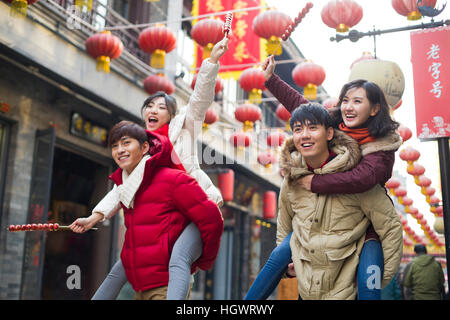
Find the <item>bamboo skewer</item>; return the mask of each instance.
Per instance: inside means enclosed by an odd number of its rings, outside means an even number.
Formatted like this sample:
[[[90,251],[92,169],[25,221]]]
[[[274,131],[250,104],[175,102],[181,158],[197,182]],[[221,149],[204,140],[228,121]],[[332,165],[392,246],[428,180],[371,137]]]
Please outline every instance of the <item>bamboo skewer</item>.
[[[40,224],[33,224],[11,225],[6,229],[11,232],[32,231],[60,231],[71,230],[69,226],[61,226],[57,223],[42,224],[38,223]],[[98,230],[98,228],[93,227],[95,228],[88,229],[91,230]]]

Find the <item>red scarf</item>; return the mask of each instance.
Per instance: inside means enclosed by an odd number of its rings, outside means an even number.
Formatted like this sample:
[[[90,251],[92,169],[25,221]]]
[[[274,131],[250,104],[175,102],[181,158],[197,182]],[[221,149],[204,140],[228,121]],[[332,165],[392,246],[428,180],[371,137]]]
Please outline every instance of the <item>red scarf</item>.
[[[186,171],[179,158],[175,151],[171,142],[168,138],[169,143],[170,143],[171,155],[171,167],[175,169],[181,170],[186,172]],[[166,124],[158,129],[151,131],[157,134],[162,135],[166,137],[169,138],[168,132],[169,132],[169,124]]]
[[[365,144],[365,143],[377,141],[375,140],[377,139],[370,135],[368,128],[348,128],[343,122],[339,124],[339,129],[357,141],[359,145]]]

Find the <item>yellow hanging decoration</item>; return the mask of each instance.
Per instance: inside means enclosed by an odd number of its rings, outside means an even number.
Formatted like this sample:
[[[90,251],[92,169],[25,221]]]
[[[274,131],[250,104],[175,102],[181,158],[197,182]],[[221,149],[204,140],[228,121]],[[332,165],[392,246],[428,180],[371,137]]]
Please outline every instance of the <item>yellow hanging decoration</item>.
[[[317,86],[309,83],[304,89],[304,96],[309,100],[315,100],[317,97]]]
[[[75,5],[80,8],[81,11],[84,8],[82,7],[86,7],[88,11],[91,11],[92,9],[92,5],[93,1],[91,0],[75,0]]]
[[[151,58],[150,65],[154,68],[158,69],[162,69],[164,68],[165,60],[165,54],[166,54],[164,50],[157,49],[151,54]]]
[[[249,102],[253,104],[260,104],[262,101],[262,90],[255,88],[253,88],[249,93]]]
[[[266,46],[266,50],[268,55],[281,55],[282,51],[281,40],[281,38],[275,36],[271,36],[267,41]]]
[[[110,57],[106,56],[101,56],[97,58],[97,62],[96,69],[98,71],[102,71],[106,73],[109,73],[110,71]]]
[[[212,43],[208,43],[203,49],[203,53],[202,58],[203,60],[210,57],[211,55],[212,50],[214,46]]]
[[[412,21],[421,19],[422,16],[420,12],[418,11],[414,11],[410,12],[407,16],[407,20],[408,20]]]
[[[25,17],[27,13],[27,8],[28,4],[26,0],[14,0],[13,2],[12,0],[10,11],[10,16],[18,18],[21,17]]]

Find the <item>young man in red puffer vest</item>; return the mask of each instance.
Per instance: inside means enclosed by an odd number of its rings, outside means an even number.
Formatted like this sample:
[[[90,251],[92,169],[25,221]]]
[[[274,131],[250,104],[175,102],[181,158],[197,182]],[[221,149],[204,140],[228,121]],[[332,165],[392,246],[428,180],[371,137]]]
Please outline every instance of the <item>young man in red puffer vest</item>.
[[[121,206],[124,210],[126,232],[121,257],[127,278],[136,293],[135,299],[165,300],[169,277],[168,266],[172,248],[176,240],[186,226],[192,221],[200,230],[203,247],[202,255],[192,266],[192,272],[198,268],[207,270],[211,268],[217,255],[223,230],[223,218],[216,204],[210,200],[196,181],[186,173],[181,165],[175,163],[177,158],[172,146],[167,136],[145,130],[135,123],[122,120],[111,129],[109,139],[113,157],[119,168],[110,177],[118,187]]]

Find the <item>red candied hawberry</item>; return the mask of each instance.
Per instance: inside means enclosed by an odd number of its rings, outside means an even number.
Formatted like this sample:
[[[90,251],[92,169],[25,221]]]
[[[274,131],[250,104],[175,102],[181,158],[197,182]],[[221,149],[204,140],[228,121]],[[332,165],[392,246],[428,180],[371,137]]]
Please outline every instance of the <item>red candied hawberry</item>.
[[[49,227],[47,223],[45,223],[42,225],[42,229],[44,230],[48,230]]]
[[[33,223],[32,225],[31,223],[31,230],[37,230],[37,224]]]
[[[8,228],[10,232],[16,231],[15,230],[15,226],[13,225],[9,225],[9,228]]]
[[[22,231],[26,231],[26,226],[27,225],[23,224],[22,223],[21,228]]]
[[[37,226],[37,230],[42,230],[43,229],[43,225],[40,223],[38,223]]]
[[[309,9],[313,7],[313,3],[312,2],[308,2],[306,5],[307,8]]]
[[[20,231],[21,229],[21,225],[15,225],[15,231]]]
[[[286,41],[287,37],[285,36],[287,35],[283,33],[281,37],[283,41]]]
[[[26,230],[29,231],[30,231],[32,227],[31,224],[27,224],[26,226]]]
[[[59,229],[59,224],[57,223],[54,224],[54,229],[55,231]]]
[[[49,223],[48,226],[49,230],[52,231],[53,231],[54,225],[53,223]]]

